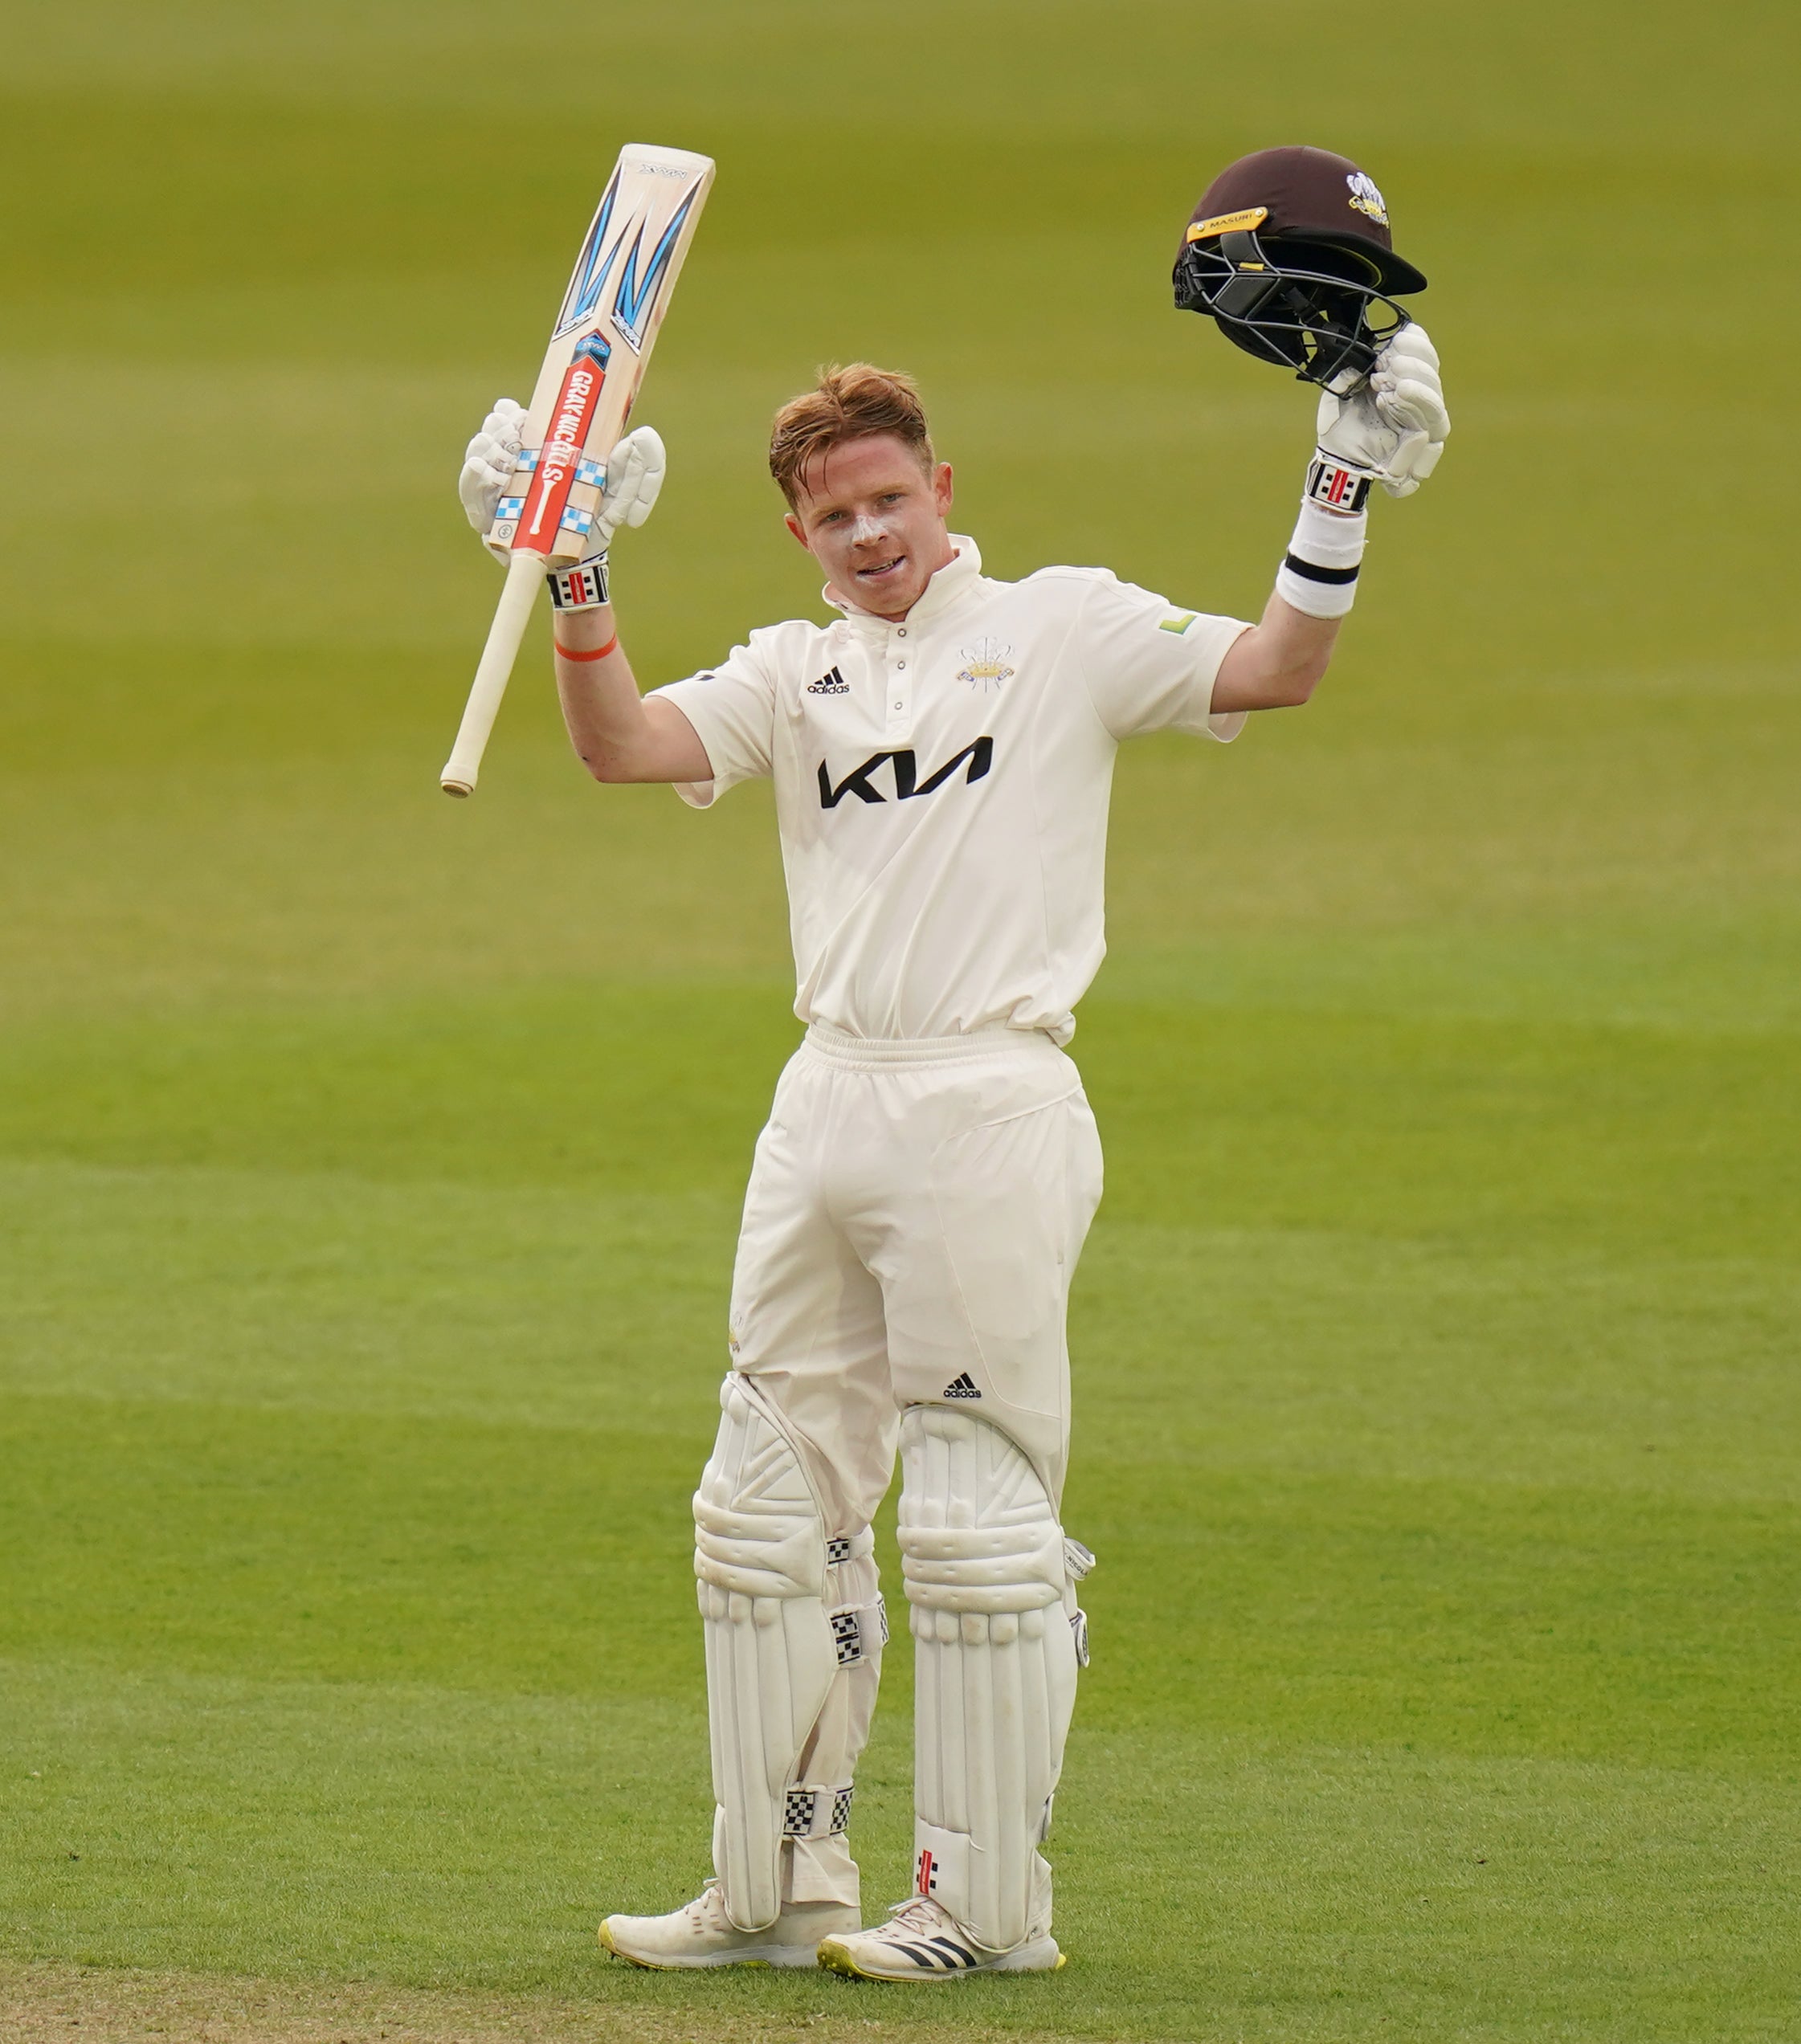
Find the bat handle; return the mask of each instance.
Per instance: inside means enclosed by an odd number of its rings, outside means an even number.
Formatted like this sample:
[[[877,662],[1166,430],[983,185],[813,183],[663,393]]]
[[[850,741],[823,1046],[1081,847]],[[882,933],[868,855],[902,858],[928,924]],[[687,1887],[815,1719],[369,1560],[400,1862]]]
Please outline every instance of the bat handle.
[[[440,785],[447,795],[465,798],[475,790],[483,756],[546,569],[544,557],[534,551],[519,549],[510,556],[504,587],[489,630],[450,758],[441,772]]]

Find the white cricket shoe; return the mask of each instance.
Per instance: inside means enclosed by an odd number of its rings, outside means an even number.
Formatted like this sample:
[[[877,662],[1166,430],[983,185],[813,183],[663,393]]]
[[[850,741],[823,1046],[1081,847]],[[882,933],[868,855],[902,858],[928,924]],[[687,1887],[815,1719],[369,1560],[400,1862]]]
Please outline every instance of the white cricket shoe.
[[[1064,1965],[1064,1956],[1048,1932],[1007,1952],[990,1952],[975,1944],[940,1903],[917,1895],[891,1910],[888,1922],[872,1930],[826,1935],[818,1950],[819,1965],[851,1977],[884,1981],[938,1981],[964,1977],[970,1973],[1053,1971]]]
[[[654,1969],[680,1969],[728,1966],[814,1967],[821,1940],[831,1934],[856,1934],[860,1924],[860,1914],[854,1907],[831,1903],[787,1903],[774,1924],[752,1932],[741,1930],[728,1917],[718,1882],[714,1879],[689,1905],[667,1914],[645,1918],[611,1914],[598,1926],[598,1940],[604,1948],[640,1967]]]

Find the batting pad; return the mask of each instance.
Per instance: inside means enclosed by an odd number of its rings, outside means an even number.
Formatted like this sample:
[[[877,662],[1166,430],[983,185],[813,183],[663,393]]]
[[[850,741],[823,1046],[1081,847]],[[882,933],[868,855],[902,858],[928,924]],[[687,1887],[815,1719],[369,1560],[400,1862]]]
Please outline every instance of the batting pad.
[[[694,1500],[699,1602],[704,1622],[717,1862],[728,1915],[742,1930],[758,1930],[773,1924],[781,1911],[781,1850],[785,1835],[812,1836],[829,1828],[831,1790],[847,1784],[826,1785],[826,1814],[819,1820],[817,1795],[808,1798],[804,1830],[789,1832],[800,1820],[798,1760],[832,1689],[839,1663],[826,1609],[827,1538],[818,1503],[794,1449],[753,1389],[735,1375],[723,1387],[721,1426]]]
[[[916,1885],[941,1903],[977,1943],[1005,1952],[1049,1928],[1050,1871],[1036,1849],[1046,1834],[1075,1696],[1078,1656],[1067,1605],[1072,1601],[1061,1528],[1043,1483],[1022,1450],[986,1421],[965,1413],[917,1406],[904,1414],[900,1430],[904,1481],[898,1532],[916,1654]]]

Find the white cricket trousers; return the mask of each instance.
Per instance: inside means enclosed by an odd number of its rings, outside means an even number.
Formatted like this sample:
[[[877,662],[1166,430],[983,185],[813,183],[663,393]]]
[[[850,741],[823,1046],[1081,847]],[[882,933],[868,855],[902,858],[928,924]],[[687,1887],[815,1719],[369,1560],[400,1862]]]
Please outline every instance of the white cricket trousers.
[[[755,1152],[734,1271],[721,1433],[696,1500],[700,1603],[707,1624],[716,1795],[715,1860],[733,1920],[757,1928],[782,1900],[859,1902],[857,1874],[844,1837],[854,1762],[867,1736],[884,1637],[868,1527],[902,1456],[901,1544],[918,1680],[917,1880],[986,1942],[1005,1949],[1048,1920],[1048,1871],[1038,1857],[1072,1698],[1080,1622],[1059,1518],[1069,1435],[1068,1289],[1102,1187],[1100,1142],[1075,1064],[1043,1034],[1001,1030],[946,1039],[866,1042],[815,1025],[784,1071]]]

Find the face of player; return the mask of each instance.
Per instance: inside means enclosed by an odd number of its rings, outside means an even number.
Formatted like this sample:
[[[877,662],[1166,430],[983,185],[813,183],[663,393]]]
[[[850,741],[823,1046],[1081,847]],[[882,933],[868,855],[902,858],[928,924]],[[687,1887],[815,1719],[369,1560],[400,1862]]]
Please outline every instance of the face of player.
[[[888,618],[903,618],[923,593],[932,575],[954,557],[945,523],[952,501],[952,471],[945,463],[928,470],[900,437],[884,434],[854,439],[816,455],[802,472],[797,508],[786,520],[789,530],[820,562],[831,588],[864,610]]]

